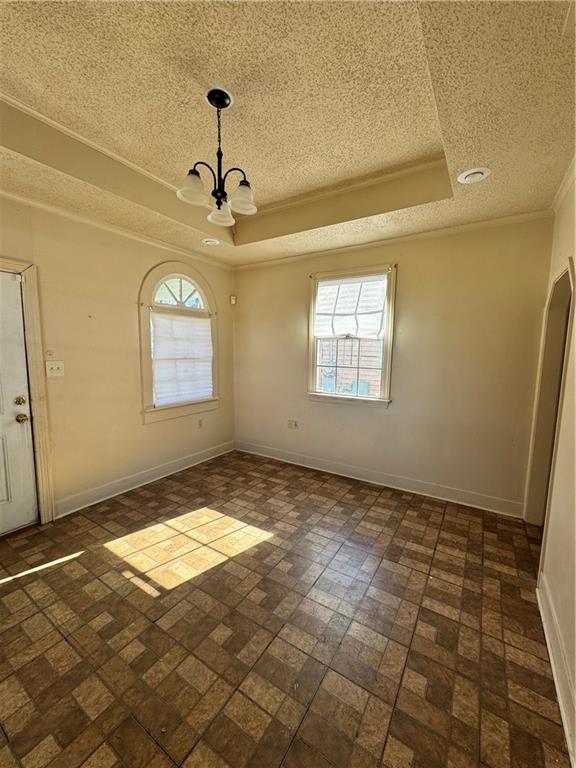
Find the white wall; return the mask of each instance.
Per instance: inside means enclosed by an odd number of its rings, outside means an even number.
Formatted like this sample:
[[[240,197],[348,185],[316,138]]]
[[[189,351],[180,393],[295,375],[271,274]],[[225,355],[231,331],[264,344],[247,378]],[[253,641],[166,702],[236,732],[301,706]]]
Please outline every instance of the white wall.
[[[57,511],[65,512],[145,482],[232,447],[234,425],[232,379],[232,316],[228,298],[233,291],[234,273],[164,249],[30,207],[2,199],[0,253],[6,257],[34,263],[39,268],[40,296],[45,350],[51,350],[53,359],[65,361],[65,378],[47,378]],[[220,408],[203,414],[203,428],[198,428],[198,415],[143,425],[142,415],[137,297],[144,276],[154,265],[171,260],[185,260],[205,277],[216,297],[219,315]]]
[[[362,250],[344,251],[238,272],[237,279],[235,370],[236,442],[240,448],[521,516],[541,319],[546,291],[552,224],[547,218],[523,222],[400,241]],[[307,397],[307,323],[311,272],[391,262],[399,264],[390,407],[345,403],[321,403]],[[287,418],[299,419],[300,430],[287,430]]]
[[[576,756],[575,734],[576,644],[575,640],[576,618],[576,531],[575,474],[576,463],[575,442],[576,417],[575,410],[576,393],[575,382],[576,352],[576,336],[573,325],[567,344],[566,378],[559,414],[559,421],[546,524],[542,568],[539,584],[539,597],[552,659],[565,727],[573,761]],[[573,165],[570,171],[571,179],[566,186],[556,211],[550,274],[550,286],[568,267],[568,258],[575,258],[574,237],[574,211],[575,203],[574,172]]]

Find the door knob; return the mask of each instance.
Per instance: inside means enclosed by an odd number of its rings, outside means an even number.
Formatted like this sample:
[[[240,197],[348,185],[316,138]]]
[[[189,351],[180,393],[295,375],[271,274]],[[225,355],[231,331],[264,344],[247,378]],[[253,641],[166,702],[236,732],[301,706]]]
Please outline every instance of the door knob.
[[[15,418],[18,423],[23,423],[28,421],[29,419],[28,415],[23,413],[18,413]]]
[[[26,399],[24,396],[20,395],[16,397],[15,396],[14,403],[16,405],[22,405],[26,403]]]

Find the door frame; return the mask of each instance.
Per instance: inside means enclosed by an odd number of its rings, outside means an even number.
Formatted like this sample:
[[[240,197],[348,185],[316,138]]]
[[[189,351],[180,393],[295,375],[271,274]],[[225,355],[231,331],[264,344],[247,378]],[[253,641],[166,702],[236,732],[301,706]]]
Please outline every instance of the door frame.
[[[554,279],[550,285],[545,311],[545,319],[542,339],[545,339],[548,312],[556,284],[568,273],[572,292],[571,301],[569,312],[560,387],[558,398],[558,408],[554,433],[548,488],[546,499],[540,556],[538,565],[537,582],[540,587],[540,578],[543,571],[550,518],[549,512],[552,488],[551,480],[554,475],[557,456],[559,434],[563,408],[568,365],[571,351],[570,347],[573,333],[576,299],[576,272],[574,259],[571,255],[568,259],[568,264]],[[536,396],[539,394],[544,349],[542,347],[539,362],[538,386]]]
[[[0,256],[0,271],[20,274],[24,325],[25,349],[28,371],[34,452],[38,510],[40,523],[44,524],[54,521],[55,511],[51,444],[41,320],[38,281],[38,269],[34,264]]]

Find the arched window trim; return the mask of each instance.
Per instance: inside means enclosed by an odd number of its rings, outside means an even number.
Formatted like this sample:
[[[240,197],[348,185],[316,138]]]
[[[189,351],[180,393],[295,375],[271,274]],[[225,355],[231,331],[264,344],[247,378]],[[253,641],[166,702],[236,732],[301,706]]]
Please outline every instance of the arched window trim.
[[[145,275],[139,294],[140,343],[141,351],[142,414],[144,423],[149,423],[201,413],[219,408],[219,392],[218,313],[214,295],[208,283],[198,271],[184,262],[172,261],[162,263],[153,268]],[[210,317],[213,353],[212,377],[213,381],[213,396],[205,400],[155,407],[153,400],[153,378],[151,353],[150,314],[154,310],[169,313],[182,314],[188,316]],[[201,310],[154,303],[155,293],[161,282],[175,276],[181,276],[191,281],[199,291],[205,308]]]

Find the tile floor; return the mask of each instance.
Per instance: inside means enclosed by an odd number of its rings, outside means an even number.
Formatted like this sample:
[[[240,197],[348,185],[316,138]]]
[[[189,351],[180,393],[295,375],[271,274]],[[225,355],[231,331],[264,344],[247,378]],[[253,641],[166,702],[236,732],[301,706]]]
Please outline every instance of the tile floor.
[[[160,768],[183,765],[187,768],[305,768],[471,768],[567,768],[569,764],[534,588],[541,532],[513,519],[244,454],[233,453],[83,510],[45,527],[30,528],[0,540],[0,765],[28,768]]]

